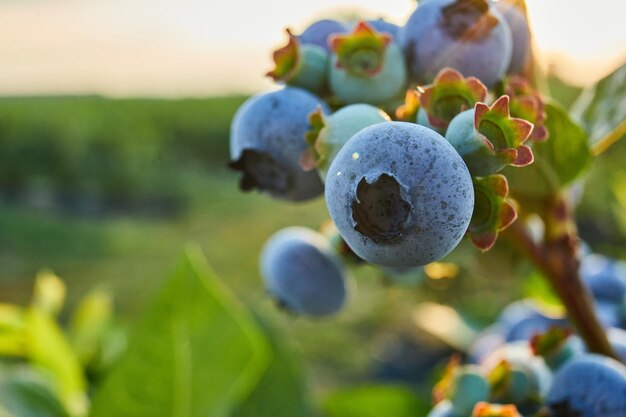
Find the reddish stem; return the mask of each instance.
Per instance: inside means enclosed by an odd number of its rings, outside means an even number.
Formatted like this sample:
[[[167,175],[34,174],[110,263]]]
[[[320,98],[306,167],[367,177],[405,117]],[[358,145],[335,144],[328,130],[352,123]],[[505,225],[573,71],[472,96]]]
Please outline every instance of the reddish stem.
[[[604,330],[595,313],[593,298],[582,282],[579,272],[578,238],[569,207],[563,198],[557,198],[550,206],[543,217],[545,224],[545,236],[543,242],[536,242],[531,236],[527,227],[522,221],[518,221],[509,228],[513,240],[550,282],[566,309],[569,317],[575,325],[580,335],[587,345],[589,351],[618,359],[611,346]]]

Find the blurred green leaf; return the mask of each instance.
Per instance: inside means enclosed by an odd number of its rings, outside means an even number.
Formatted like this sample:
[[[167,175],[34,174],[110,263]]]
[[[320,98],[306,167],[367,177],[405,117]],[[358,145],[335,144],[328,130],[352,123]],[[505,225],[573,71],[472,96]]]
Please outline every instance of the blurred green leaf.
[[[66,288],[65,284],[60,278],[50,271],[44,270],[38,273],[36,277],[33,300],[33,304],[42,310],[54,316],[58,315],[62,308],[65,300],[66,292]]]
[[[148,417],[227,416],[251,391],[258,382],[269,361],[267,342],[251,317],[209,269],[198,251],[188,251],[168,280],[142,320],[131,335],[128,349],[100,391],[95,397],[91,415],[95,417]]]
[[[308,417],[313,415],[307,389],[299,364],[289,349],[277,340],[278,336],[270,333],[269,339],[273,350],[272,360],[267,370],[252,393],[235,413],[233,417],[270,417],[287,416]]]
[[[331,417],[419,417],[426,416],[430,408],[430,404],[420,399],[410,389],[400,386],[390,386],[381,385],[377,386],[368,386],[346,389],[334,392],[327,397],[324,403],[325,412]]]
[[[580,173],[586,168],[591,159],[591,155],[587,140],[587,135],[585,131],[571,119],[567,112],[559,105],[552,103],[548,103],[545,108],[547,113],[546,126],[550,134],[549,139],[545,142],[536,144],[534,148],[541,158],[546,159],[554,170],[559,180],[561,186],[565,186],[577,178]]]
[[[97,288],[82,299],[71,318],[69,330],[71,342],[81,362],[86,365],[92,361],[98,354],[101,348],[104,337],[112,322],[113,312],[113,302],[111,293],[105,289]]]
[[[74,415],[83,415],[87,409],[86,386],[87,386],[81,365],[76,355],[59,326],[51,315],[35,306],[26,309],[25,318],[25,329],[28,359],[35,367],[48,373],[68,410]]]
[[[536,204],[540,205],[547,199],[551,198],[562,188],[570,183],[579,176],[588,165],[591,159],[591,155],[587,140],[587,135],[583,129],[573,122],[565,110],[559,105],[555,103],[547,103],[545,108],[547,113],[546,126],[550,135],[547,141],[533,144],[533,151],[535,158],[534,163],[527,167],[519,168],[509,167],[505,169],[504,173],[509,181],[510,190],[512,195],[525,206]]]
[[[26,344],[24,330],[24,310],[21,306],[6,304],[0,304],[0,355],[7,356],[24,356],[26,353]]]
[[[626,119],[626,63],[601,80],[592,87],[585,90],[580,96],[574,104],[572,108],[572,113],[582,124],[585,129],[589,134],[591,143],[594,143],[608,134]]]
[[[44,381],[33,372],[24,370],[16,371],[7,371],[4,367],[0,372],[0,417],[71,417]]]

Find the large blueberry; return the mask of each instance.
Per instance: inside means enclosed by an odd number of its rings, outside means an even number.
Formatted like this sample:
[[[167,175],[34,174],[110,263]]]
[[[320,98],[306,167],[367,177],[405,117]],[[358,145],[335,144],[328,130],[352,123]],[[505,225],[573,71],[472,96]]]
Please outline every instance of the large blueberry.
[[[465,76],[476,76],[488,87],[492,86],[504,76],[511,60],[512,48],[511,32],[503,18],[488,0],[429,0],[420,4],[400,32],[399,36],[407,61],[411,75],[411,80],[420,83],[430,83],[442,68],[451,67],[459,71]]]
[[[323,185],[317,171],[304,171],[298,163],[302,153],[306,149],[305,134],[309,128],[308,115],[318,107],[327,111],[324,103],[317,97],[299,88],[288,87],[281,90],[255,96],[244,103],[237,111],[231,125],[230,141],[231,167],[243,173],[240,184],[241,189],[245,191],[256,189],[267,192],[274,197],[287,200],[300,201],[315,197],[323,193]]]
[[[356,254],[370,263],[386,266],[407,267],[424,265],[439,259],[447,254],[457,245],[467,229],[473,210],[474,196],[470,174],[462,159],[442,136],[430,129],[410,123],[400,122],[385,122],[368,127],[355,134],[341,149],[329,168],[326,183],[325,197],[330,214],[343,238]]]
[[[585,354],[572,359],[564,365],[555,373],[552,385],[546,402],[550,410],[550,417],[626,417],[626,366],[612,359],[594,354]]]
[[[346,297],[346,287],[343,267],[327,239],[319,233],[303,227],[289,227],[278,232],[269,239],[262,250],[260,265],[262,276],[268,291],[279,305],[294,313],[315,316],[320,316],[336,313],[344,304]]]

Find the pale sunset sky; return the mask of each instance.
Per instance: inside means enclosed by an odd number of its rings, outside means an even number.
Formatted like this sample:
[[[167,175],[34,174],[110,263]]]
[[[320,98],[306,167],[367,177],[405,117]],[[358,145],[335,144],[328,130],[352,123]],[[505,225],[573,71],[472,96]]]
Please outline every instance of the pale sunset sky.
[[[97,93],[112,96],[202,96],[235,93],[248,93],[270,88],[272,84],[263,76],[271,67],[270,52],[285,42],[284,27],[289,26],[299,32],[315,18],[332,16],[357,8],[369,17],[384,17],[397,24],[404,23],[416,5],[413,0],[363,0],[350,2],[334,0],[298,1],[275,0],[257,1],[217,0],[1,0],[0,5],[0,95]],[[527,0],[536,41],[546,61],[551,63],[557,73],[569,81],[582,85],[591,83],[626,61],[626,2],[618,0]]]

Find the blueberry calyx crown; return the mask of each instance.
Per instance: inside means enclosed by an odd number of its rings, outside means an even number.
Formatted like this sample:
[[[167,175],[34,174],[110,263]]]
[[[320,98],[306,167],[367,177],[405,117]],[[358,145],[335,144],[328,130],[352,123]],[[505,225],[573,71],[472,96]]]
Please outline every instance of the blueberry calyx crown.
[[[510,112],[512,116],[524,119],[534,124],[529,140],[538,141],[544,141],[548,139],[549,133],[545,125],[546,114],[544,108],[544,101],[539,93],[533,89],[529,82],[524,78],[520,76],[512,76],[504,81],[504,93],[510,97]]]
[[[503,159],[505,163],[513,166],[520,167],[526,166],[532,163],[534,159],[532,151],[528,146],[524,144],[529,137],[533,129],[533,124],[526,120],[519,118],[510,117],[509,104],[509,96],[503,95],[490,106],[481,102],[475,104],[474,123],[475,130],[480,133],[484,144],[490,153]]]
[[[326,122],[323,110],[320,105],[318,108],[309,114],[309,122],[310,128],[305,135],[305,140],[307,144],[307,149],[302,154],[299,161],[300,166],[305,170],[308,171],[315,169],[325,162],[328,154],[328,149],[320,138],[321,131],[326,127]]]
[[[405,99],[404,104],[400,105],[396,110],[395,114],[397,119],[403,121],[409,122],[413,122],[416,120],[418,112],[420,108],[420,92],[416,89],[408,89],[405,95]]]
[[[458,0],[442,9],[441,25],[449,36],[462,42],[468,42],[479,41],[487,37],[493,28],[499,24],[499,19],[490,13],[490,8],[488,0]]]
[[[439,72],[431,85],[425,86],[419,97],[419,103],[423,107],[427,114],[429,123],[436,128],[445,129],[453,118],[458,114],[465,110],[472,108],[477,102],[482,102],[486,99],[488,90],[482,82],[475,77],[470,77],[464,78],[462,74],[449,67],[445,67]]]
[[[300,42],[297,36],[293,35],[290,29],[285,29],[288,36],[288,43],[283,47],[279,48],[273,52],[273,59],[275,68],[265,74],[270,77],[275,81],[288,81],[296,75],[300,62]]]
[[[245,149],[241,154],[240,158],[229,163],[228,166],[243,173],[239,186],[242,191],[247,192],[257,188],[260,192],[266,190],[272,192],[283,193],[290,189],[293,180],[289,174],[289,170],[269,155],[267,153],[252,149]]]
[[[439,381],[435,385],[432,393],[433,399],[433,403],[436,404],[442,401],[447,398],[449,393],[452,389],[455,375],[460,367],[461,365],[461,357],[457,354],[453,354],[447,364],[445,369]]]
[[[496,242],[499,232],[505,229],[513,223],[517,218],[517,213],[513,205],[512,201],[507,198],[509,191],[507,179],[503,175],[497,174],[486,177],[475,177],[472,179],[474,187],[474,193],[475,197],[474,210],[467,233],[471,241],[475,246],[483,251],[491,249]]]
[[[520,417],[519,413],[516,406],[511,404],[505,405],[491,404],[484,402],[479,402],[475,407],[472,414],[472,417]]]
[[[360,21],[355,27],[352,33],[332,35],[329,39],[329,43],[332,51],[337,54],[337,60],[336,67],[343,68],[348,72],[354,75],[364,77],[371,77],[376,75],[382,70],[384,63],[386,50],[392,39],[391,35],[377,32],[371,25],[364,21]]]
[[[352,215],[355,222],[354,229],[358,232],[377,243],[392,241],[402,235],[405,223],[408,218],[412,206],[402,198],[402,190],[395,178],[387,174],[381,174],[377,179],[370,183],[364,177],[359,181],[356,191],[356,197],[352,204]]]

